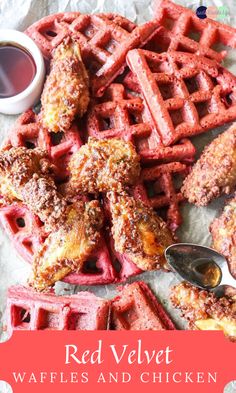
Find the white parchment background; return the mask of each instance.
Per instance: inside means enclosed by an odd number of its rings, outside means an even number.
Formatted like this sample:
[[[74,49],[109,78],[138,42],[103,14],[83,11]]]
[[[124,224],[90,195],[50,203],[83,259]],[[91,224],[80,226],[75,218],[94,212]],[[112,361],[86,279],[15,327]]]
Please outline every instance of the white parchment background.
[[[78,1],[74,0],[0,0],[0,28],[14,28],[22,31],[35,21],[49,14],[58,12],[71,11],[79,11],[83,13],[108,12],[116,12],[125,16],[138,23],[142,23],[152,18],[152,0],[141,0],[137,1],[131,0],[82,0]],[[7,288],[11,285],[19,283],[24,284],[26,281],[29,273],[30,267],[18,256],[4,232],[0,228],[0,336],[1,336],[4,318],[3,317],[5,306]],[[180,241],[192,242],[210,246],[211,239],[208,230],[209,225],[214,218],[219,212],[222,207],[224,202],[224,197],[219,200],[214,202],[208,208],[197,208],[186,204],[182,209],[184,216],[184,222],[179,233]],[[169,287],[176,282],[176,279],[171,273],[167,274],[156,272],[154,273],[146,273],[139,277],[148,282],[158,297],[162,302],[177,323],[179,327],[184,326],[179,317],[177,312],[174,311],[168,303],[168,297]],[[236,1],[228,0],[202,1],[201,5],[227,6],[229,11],[222,21],[236,27]],[[3,141],[15,120],[15,116],[6,116],[0,114],[0,143]],[[192,140],[200,152],[205,145],[218,133],[228,127],[222,127]],[[112,297],[115,293],[115,285],[91,287],[88,288],[99,296]],[[79,288],[59,283],[57,286],[57,292],[62,294],[64,288],[68,289],[71,294],[86,287]],[[236,57],[236,49],[230,51],[229,60],[225,63],[232,71],[236,73],[236,66],[234,66],[234,60]],[[183,0],[178,3],[195,9],[200,5],[200,1],[193,1]],[[225,393],[231,393],[236,392],[236,386],[232,384],[225,389]],[[2,385],[0,385],[0,391],[2,391]],[[4,336],[2,333],[2,340]]]

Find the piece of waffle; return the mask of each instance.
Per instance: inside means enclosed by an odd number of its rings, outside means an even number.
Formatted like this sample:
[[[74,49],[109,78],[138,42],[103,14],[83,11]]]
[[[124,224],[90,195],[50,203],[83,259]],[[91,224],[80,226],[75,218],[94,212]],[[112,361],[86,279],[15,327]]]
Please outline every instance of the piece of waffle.
[[[134,49],[128,53],[127,58],[128,65],[135,76],[140,89],[152,116],[153,122],[158,130],[162,142],[165,146],[170,145],[184,137],[189,136],[193,136],[236,119],[236,77],[213,60],[192,54],[180,52],[156,53],[140,49]]]
[[[155,21],[150,21],[141,26],[137,26],[125,18],[111,14],[95,14],[89,15],[83,14],[69,13],[68,15],[65,13],[48,16],[37,22],[27,29],[26,32],[37,44],[43,52],[45,56],[50,57],[52,51],[63,39],[67,35],[72,35],[76,37],[80,44],[81,54],[86,67],[90,73],[90,82],[91,89],[94,95],[101,96],[108,85],[114,80],[116,76],[123,72],[126,63],[125,61],[126,55],[130,49],[144,46],[157,31],[159,27]]]
[[[13,286],[8,289],[7,307],[8,327],[9,331],[16,330],[107,330],[109,325],[109,316],[110,302],[106,300],[99,298],[88,292],[81,292],[75,295],[69,296],[57,296],[53,294],[40,294],[22,286]]]
[[[174,3],[168,0],[156,0],[154,7],[155,18],[156,18],[158,24],[163,27],[156,35],[152,41],[151,49],[160,53],[170,50],[193,53],[204,56],[208,58],[214,59],[220,62],[226,55],[228,47],[236,48],[236,29],[232,27],[208,18],[201,19],[190,9]]]
[[[135,198],[140,199],[146,204],[154,208],[157,212],[167,223],[170,229],[175,232],[182,222],[182,218],[180,210],[180,204],[184,199],[184,198],[180,190],[183,178],[186,176],[189,171],[189,166],[183,163],[177,162],[172,162],[170,163],[156,165],[142,169],[140,181],[140,184],[136,185],[133,190],[133,194]]]
[[[39,20],[26,29],[25,33],[31,37],[39,47],[45,58],[50,58],[53,50],[56,46],[60,44],[65,37],[69,34],[69,25],[81,14],[78,12],[68,12],[64,13],[60,13],[49,15]]]
[[[24,205],[20,203],[16,203],[8,206],[0,206],[0,221],[3,227],[10,238],[16,249],[23,259],[30,263],[32,263],[33,256],[37,250],[42,244],[45,240],[46,236],[43,225],[39,218],[34,214]]]
[[[133,142],[143,162],[164,162],[176,160],[181,161],[193,161],[195,153],[195,149],[191,142],[185,138],[175,145],[170,147],[165,147],[161,144],[159,133],[155,127],[145,102],[141,96],[136,96],[130,84],[127,90],[123,84],[114,83],[107,88],[103,97],[94,101],[90,108],[87,118],[87,128],[89,136],[100,138],[109,138],[118,137]]]
[[[146,283],[142,282],[135,282],[120,289],[120,294],[112,301],[111,326],[113,330],[174,330],[175,326]]]

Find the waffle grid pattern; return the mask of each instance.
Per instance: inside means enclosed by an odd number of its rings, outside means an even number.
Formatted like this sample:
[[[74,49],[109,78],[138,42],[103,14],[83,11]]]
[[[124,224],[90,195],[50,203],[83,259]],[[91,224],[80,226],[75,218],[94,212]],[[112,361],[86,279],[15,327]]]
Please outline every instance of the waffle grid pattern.
[[[177,51],[193,53],[199,55],[221,62],[223,58],[227,55],[227,49],[232,48],[236,48],[236,29],[232,27],[208,18],[204,19],[201,19],[191,10],[167,0],[156,1],[154,7],[154,12],[157,23],[163,28],[156,35],[150,48],[160,53],[168,51]]]
[[[82,292],[76,295],[68,296],[62,296],[58,297],[53,294],[39,294],[30,289],[19,286],[14,286],[9,289],[8,294],[7,306],[8,326],[11,330],[106,330],[109,323],[109,301],[99,298],[94,295],[87,292]]]
[[[40,294],[29,288],[21,286],[11,286],[8,291],[6,316],[9,331],[20,330],[151,330],[173,330],[175,327],[172,321],[146,283],[139,281],[119,288],[119,295],[113,299],[109,300],[100,298],[88,292],[80,292],[74,295],[68,296],[56,296],[53,292]]]
[[[217,63],[199,56],[193,55],[187,53],[171,52],[159,54],[141,49],[135,49],[130,51],[127,57],[128,63],[135,76],[151,114],[156,127],[159,131],[162,143],[166,146],[170,145],[183,137],[192,136],[206,131],[212,128],[226,123],[236,119],[236,94],[235,90],[236,82],[236,77],[226,70],[219,67]]]
[[[67,16],[62,14],[44,18],[31,26],[26,32],[36,43],[39,46],[46,57],[50,58],[53,49],[68,35],[75,36],[79,42],[83,60],[87,68],[90,72],[91,80],[91,87],[92,91],[95,96],[101,96],[106,88],[124,69],[126,64],[125,61],[126,55],[131,48],[144,46],[149,41],[159,28],[155,21],[146,22],[144,25],[138,26],[124,18],[118,16],[114,14],[98,14],[88,15],[76,13],[72,13]]]

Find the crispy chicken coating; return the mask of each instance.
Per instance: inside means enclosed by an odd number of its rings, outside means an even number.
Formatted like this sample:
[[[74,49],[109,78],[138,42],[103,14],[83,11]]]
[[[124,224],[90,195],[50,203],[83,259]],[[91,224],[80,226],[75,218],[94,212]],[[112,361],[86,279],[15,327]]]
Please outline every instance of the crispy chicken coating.
[[[42,291],[53,285],[56,281],[60,280],[73,271],[80,271],[86,259],[98,245],[100,238],[100,233],[103,223],[103,214],[98,201],[93,200],[85,203],[81,201],[77,202],[72,205],[68,206],[65,217],[65,221],[61,223],[60,227],[57,231],[50,234],[35,257],[33,268],[33,275],[30,283],[37,291]]]
[[[215,219],[211,225],[210,229],[212,236],[212,248],[213,248],[225,256],[229,264],[230,270],[233,276],[236,278],[236,195],[225,207],[220,217]]]
[[[3,198],[8,201],[11,202],[17,199],[22,200],[21,190],[25,183],[31,179],[34,173],[47,173],[50,169],[50,165],[46,158],[46,154],[43,150],[37,149],[31,150],[24,147],[20,147],[16,148],[12,148],[9,150],[2,150],[0,153],[0,193]]]
[[[81,57],[79,43],[77,39],[67,38],[55,49],[51,64],[51,68],[50,73],[45,83],[41,99],[42,105],[42,109],[40,115],[40,119],[42,126],[52,132],[67,131],[70,127],[76,115],[80,117],[86,112],[89,101],[89,78]]]
[[[181,191],[190,203],[193,203],[199,206],[205,206],[215,198],[216,198],[223,194],[228,194],[232,192],[236,185],[236,123],[228,129],[228,130],[221,134],[206,147],[200,158],[193,167],[192,170],[185,180]]]
[[[0,184],[1,194],[9,203],[15,200],[22,201],[44,222],[46,231],[48,231],[49,235],[39,250],[35,257],[33,267],[33,276],[31,280],[31,284],[37,290],[41,291],[52,285],[57,281],[63,278],[69,273],[76,270],[80,270],[85,260],[92,252],[98,244],[100,239],[100,230],[103,224],[103,215],[98,201],[84,202],[78,201],[69,206],[66,201],[58,191],[54,181],[50,173],[51,165],[46,158],[46,154],[39,149],[30,150],[23,147],[21,148],[12,148],[0,154]]]
[[[182,282],[172,288],[170,298],[174,307],[180,309],[184,318],[189,321],[189,328],[195,330],[221,330],[229,337],[233,340],[236,340],[236,299],[234,298],[223,297],[218,299],[214,294],[197,288],[186,282]]]
[[[164,254],[164,249],[173,243],[173,237],[166,224],[155,212],[152,208],[146,206],[141,202],[126,194],[119,195],[112,192],[108,194],[108,196],[110,203],[110,208],[112,220],[112,233],[114,240],[114,246],[116,251],[122,254],[126,254],[130,259],[133,262],[142,270],[151,270],[163,268],[168,269]]]
[[[66,210],[67,204],[63,197],[57,191],[54,181],[51,177],[52,166],[48,160],[45,152],[40,149],[31,150],[23,147],[11,148],[10,150],[2,151],[0,155],[0,192],[3,198],[9,203],[15,200],[23,201],[45,224],[45,230],[54,230],[61,220]]]
[[[70,162],[69,167],[71,172],[70,187],[74,193],[84,192],[87,193],[93,193],[113,191],[121,192],[125,186],[135,184],[140,174],[140,168],[139,157],[132,143],[117,138],[107,139],[101,139],[89,138],[88,143],[82,146],[78,152],[74,154]]]
[[[27,182],[22,190],[22,199],[27,206],[36,214],[38,215],[41,220],[45,225],[45,229],[49,231],[57,229],[65,219],[67,204],[66,200],[62,196],[57,190],[57,188],[53,179],[49,177],[40,177],[38,174],[34,174],[32,178]]]

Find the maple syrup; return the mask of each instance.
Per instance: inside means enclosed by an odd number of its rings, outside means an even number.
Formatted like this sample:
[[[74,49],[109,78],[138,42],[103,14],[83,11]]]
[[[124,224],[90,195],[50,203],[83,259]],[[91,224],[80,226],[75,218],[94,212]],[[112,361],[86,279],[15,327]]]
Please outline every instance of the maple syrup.
[[[189,270],[190,278],[192,279],[199,285],[206,288],[212,288],[216,287],[220,283],[222,275],[221,270],[217,264],[212,260],[205,258],[201,258],[194,260],[191,265]]]
[[[29,52],[24,48],[16,44],[12,43],[1,43],[0,46],[0,99],[12,97],[20,93],[26,89],[30,85],[34,78],[36,73],[36,66],[33,58]]]

